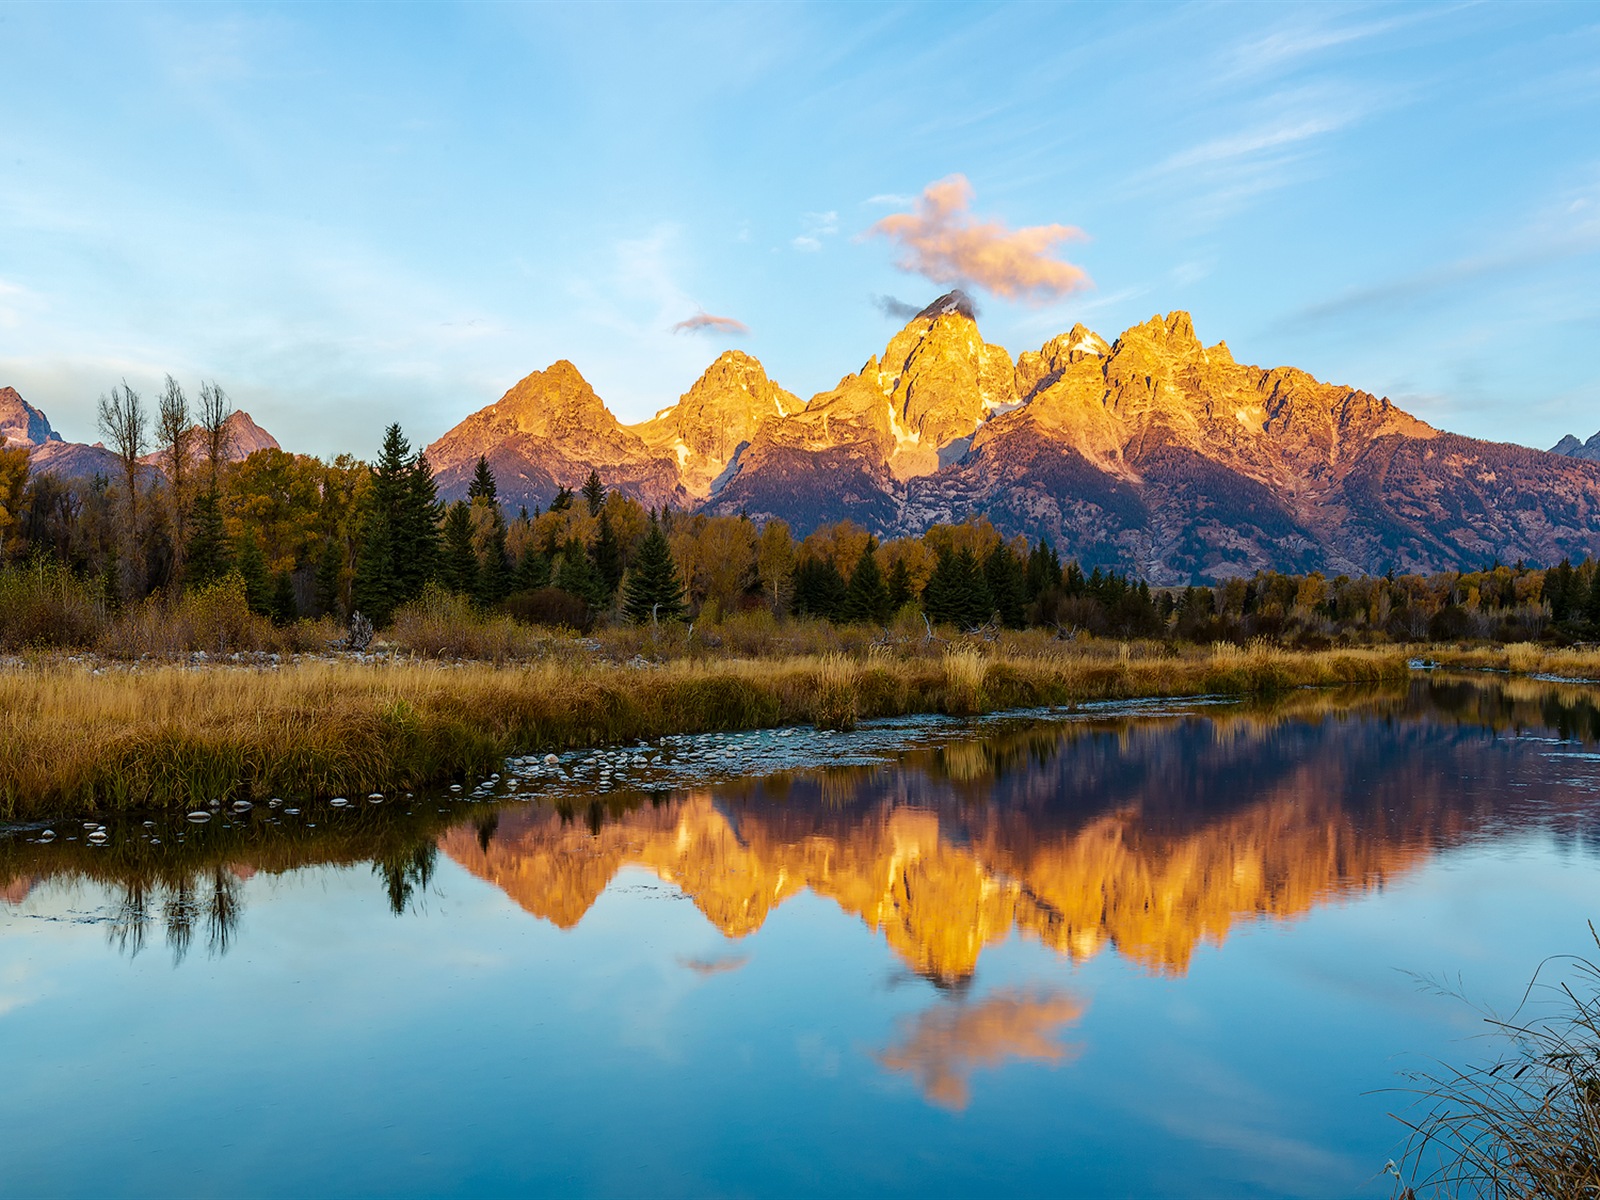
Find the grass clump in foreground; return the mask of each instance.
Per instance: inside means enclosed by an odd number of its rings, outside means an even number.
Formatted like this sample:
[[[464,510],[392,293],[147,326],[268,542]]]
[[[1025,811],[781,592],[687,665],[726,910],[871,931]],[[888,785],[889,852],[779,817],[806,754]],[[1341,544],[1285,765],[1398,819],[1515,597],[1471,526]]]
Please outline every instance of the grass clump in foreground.
[[[0,672],[0,817],[153,807],[186,807],[216,799],[299,796],[418,787],[491,769],[507,754],[591,746],[687,732],[711,732],[805,723],[848,729],[861,719],[920,713],[964,714],[1017,707],[1202,694],[1265,695],[1293,686],[1382,682],[1407,676],[1405,655],[1393,651],[1287,652],[1264,647],[1174,654],[1122,646],[1029,653],[1004,646],[930,649],[926,653],[800,656],[787,659],[681,659],[648,668],[569,658],[522,664],[308,661],[273,669],[153,667],[91,671],[76,663],[47,660]]]
[[[1416,1074],[1419,1113],[1396,1116],[1411,1131],[1400,1163],[1387,1166],[1395,1181],[1394,1194],[1404,1200],[1426,1195],[1506,1197],[1592,1197],[1600,1195],[1600,964],[1584,958],[1563,958],[1571,978],[1545,983],[1536,975],[1516,1013],[1506,1019],[1487,1016],[1491,1036],[1501,1051],[1491,1062]],[[1545,1015],[1523,1016],[1542,1000]],[[1592,922],[1589,931],[1600,947]]]

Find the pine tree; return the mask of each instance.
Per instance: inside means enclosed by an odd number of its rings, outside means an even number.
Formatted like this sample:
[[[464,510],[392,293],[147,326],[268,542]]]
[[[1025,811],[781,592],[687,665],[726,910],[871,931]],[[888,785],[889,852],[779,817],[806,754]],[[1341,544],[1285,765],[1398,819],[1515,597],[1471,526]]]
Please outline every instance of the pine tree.
[[[508,595],[511,589],[511,568],[507,546],[507,528],[497,505],[492,512],[492,522],[478,570],[477,600],[485,606],[497,604]]]
[[[298,618],[298,607],[291,572],[281,569],[274,577],[273,588],[268,604],[268,612],[275,624],[281,627],[291,624]]]
[[[581,600],[592,609],[601,608],[605,602],[603,584],[581,542],[576,538],[570,538],[562,549],[560,563],[554,578],[554,586]]]
[[[324,537],[316,572],[314,599],[319,614],[338,614],[342,588],[342,574],[345,563],[343,539],[335,529]]]
[[[363,518],[351,591],[352,608],[378,627],[387,624],[398,602],[397,587],[393,565],[393,539],[388,515],[375,504],[369,504]]]
[[[1030,552],[1027,564],[1025,598],[1030,604],[1047,591],[1061,586],[1062,573],[1060,561],[1050,542],[1042,537],[1036,547]]]
[[[518,592],[531,591],[550,586],[551,578],[551,568],[549,560],[531,540],[525,547],[513,575],[513,590]]]
[[[223,523],[218,495],[215,490],[208,490],[195,500],[190,516],[190,537],[185,557],[184,577],[188,587],[203,587],[225,576],[230,565],[229,547]]]
[[[478,587],[478,561],[473,545],[470,507],[463,501],[456,501],[447,511],[444,527],[444,548],[440,573],[441,582],[454,593],[470,596],[475,595]]]
[[[612,526],[608,512],[603,509],[600,513],[599,528],[591,553],[594,567],[604,586],[606,604],[615,596],[624,574],[623,548]]]
[[[1588,621],[1596,627],[1600,627],[1600,566],[1591,575],[1590,589],[1588,593],[1585,614]]]
[[[583,496],[586,501],[591,516],[598,516],[605,501],[606,490],[596,470],[592,469],[581,490]]]
[[[246,528],[239,539],[235,554],[236,569],[244,581],[249,611],[262,615],[270,615],[270,578],[266,561],[252,529]]]
[[[551,502],[549,509],[551,513],[566,511],[573,507],[574,493],[566,487],[560,487],[555,498]]]
[[[1087,590],[1087,582],[1078,562],[1074,559],[1066,567],[1062,574],[1062,590],[1064,595],[1069,598],[1076,598],[1085,595]]]
[[[419,451],[408,470],[396,530],[396,566],[399,574],[402,602],[416,598],[427,583],[436,577],[441,549],[439,525],[440,512],[432,469],[425,456]]]
[[[923,595],[923,606],[930,620],[967,629],[982,625],[994,611],[978,562],[970,549],[964,548],[955,554],[946,551],[941,557]]]
[[[886,621],[891,610],[889,593],[876,560],[876,544],[870,541],[852,572],[840,610],[841,618],[850,622],[880,624]]]
[[[1024,623],[1027,579],[1024,566],[1015,553],[1003,543],[997,543],[986,558],[983,565],[984,582],[994,611],[998,612],[1003,623],[1010,628],[1021,628]]]
[[[686,610],[683,584],[671,555],[669,544],[657,519],[652,515],[648,530],[635,551],[633,561],[627,575],[623,595],[623,612],[631,621],[672,620],[682,616]]]
[[[836,619],[839,615],[848,590],[848,584],[832,560],[808,557],[801,560],[794,572],[793,610],[797,615],[822,617],[831,620]]]
[[[469,485],[467,494],[469,501],[481,499],[494,503],[497,498],[496,480],[485,456],[480,455],[477,461],[473,480]]]
[[[897,612],[916,597],[915,588],[905,558],[897,558],[890,571],[887,581],[887,592],[890,611]]]

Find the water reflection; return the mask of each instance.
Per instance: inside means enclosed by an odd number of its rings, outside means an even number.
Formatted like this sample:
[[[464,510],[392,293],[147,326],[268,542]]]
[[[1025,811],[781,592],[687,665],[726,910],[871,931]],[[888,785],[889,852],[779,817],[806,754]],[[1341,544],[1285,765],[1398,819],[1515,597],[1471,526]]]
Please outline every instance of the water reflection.
[[[1080,1020],[1085,1006],[1065,991],[1000,989],[976,1003],[937,1006],[903,1020],[902,1041],[877,1055],[877,1061],[888,1071],[909,1074],[928,1101],[953,1110],[965,1109],[969,1100],[969,1077],[976,1068],[995,1068],[1012,1059],[1056,1066],[1076,1055],[1078,1049],[1059,1042],[1062,1029]]]
[[[723,935],[736,940],[759,930],[775,908],[804,890],[829,899],[879,933],[911,971],[956,994],[970,985],[984,949],[1013,934],[1035,939],[1072,961],[1112,948],[1158,974],[1183,974],[1200,944],[1221,942],[1238,920],[1291,917],[1406,874],[1441,849],[1508,828],[1550,824],[1574,839],[1595,838],[1597,805],[1586,776],[1567,781],[1548,769],[1549,747],[1511,734],[1600,741],[1595,688],[1469,677],[1420,680],[1405,688],[1354,693],[1301,692],[1270,706],[1213,706],[1181,715],[1029,722],[982,737],[911,749],[875,766],[822,767],[688,792],[577,794],[470,809],[369,809],[322,815],[322,828],[287,824],[265,810],[181,832],[182,840],[122,837],[109,847],[0,837],[0,901],[19,906],[43,879],[102,884],[115,899],[97,915],[118,951],[136,956],[161,934],[178,962],[198,943],[211,955],[224,954],[240,934],[242,880],[316,865],[368,863],[392,912],[406,914],[427,894],[440,854],[497,887],[528,913],[565,930],[577,925],[624,867],[643,867],[682,891]],[[683,964],[705,974],[737,968],[737,956]],[[952,1069],[931,1090],[950,1096]]]

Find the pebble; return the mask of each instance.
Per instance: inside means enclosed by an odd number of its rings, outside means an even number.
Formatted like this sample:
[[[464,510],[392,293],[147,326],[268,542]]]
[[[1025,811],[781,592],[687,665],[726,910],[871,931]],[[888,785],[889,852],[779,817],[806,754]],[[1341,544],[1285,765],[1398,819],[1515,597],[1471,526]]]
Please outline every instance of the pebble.
[[[547,766],[555,766],[559,761],[558,756],[553,753],[548,753],[543,760]]]
[[[245,800],[240,800],[233,803],[232,807],[232,811],[241,814],[253,810],[253,804]]]
[[[330,800],[330,805],[334,807],[339,808],[347,806],[350,802],[344,797],[336,797]]]
[[[198,810],[188,813],[187,820],[197,824],[209,822],[212,818],[212,813],[202,810]]]
[[[41,834],[39,840],[42,842],[49,842],[55,840],[57,835],[53,829],[46,829]]]
[[[97,829],[89,834],[87,839],[90,844],[99,845],[104,845],[109,839],[109,835],[105,829]]]
[[[295,807],[284,808],[285,815],[295,816],[299,815],[301,810]]]
[[[368,802],[372,804],[378,804],[382,803],[384,798],[381,793],[374,792],[368,795],[367,798]]]

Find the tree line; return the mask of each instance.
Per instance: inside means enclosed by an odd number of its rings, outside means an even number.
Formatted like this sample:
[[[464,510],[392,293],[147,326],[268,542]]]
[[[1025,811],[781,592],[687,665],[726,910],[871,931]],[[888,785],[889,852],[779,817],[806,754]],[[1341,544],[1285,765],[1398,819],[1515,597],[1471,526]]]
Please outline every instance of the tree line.
[[[144,401],[125,384],[100,400],[101,429],[120,467],[115,478],[67,481],[28,472],[27,448],[0,449],[0,560],[52,559],[89,581],[111,606],[208,587],[238,575],[252,610],[281,622],[360,611],[381,627],[431,585],[464,595],[484,610],[582,629],[603,621],[713,620],[743,610],[879,626],[909,613],[958,629],[1040,626],[1066,634],[1210,641],[1268,637],[1308,644],[1344,640],[1592,638],[1600,635],[1600,572],[1593,561],[1540,569],[1491,563],[1478,572],[1332,577],[1262,572],[1205,586],[1154,588],[1142,579],[1062,560],[1049,542],[1004,537],[981,516],[884,542],[850,521],[827,525],[798,540],[783,521],[653,510],[606,486],[595,470],[577,491],[561,488],[545,509],[507,511],[489,463],[480,457],[465,500],[442,503],[427,458],[392,424],[372,464],[341,456],[330,462],[269,448],[232,462],[227,439],[230,402],[215,384],[203,384],[193,414],[182,388],[169,377],[155,409],[159,472],[142,465],[150,435]]]

